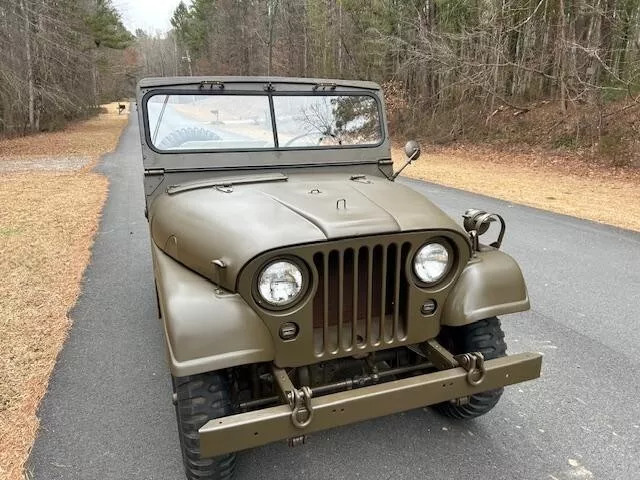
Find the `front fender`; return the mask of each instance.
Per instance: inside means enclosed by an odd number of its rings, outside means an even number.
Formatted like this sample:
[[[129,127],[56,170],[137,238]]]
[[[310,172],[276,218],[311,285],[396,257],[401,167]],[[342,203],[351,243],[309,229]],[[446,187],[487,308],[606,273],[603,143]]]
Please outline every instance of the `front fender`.
[[[442,316],[442,325],[453,326],[462,326],[485,318],[528,310],[530,306],[526,285],[521,271],[514,259],[505,253],[495,249],[487,249],[479,252],[468,262],[456,284],[447,299]]]
[[[263,322],[238,294],[224,293],[216,293],[213,283],[183,266],[161,251],[156,245],[152,243],[152,253],[161,315],[164,325],[170,370],[174,376],[186,376],[241,365],[274,360],[274,348],[271,336]]]

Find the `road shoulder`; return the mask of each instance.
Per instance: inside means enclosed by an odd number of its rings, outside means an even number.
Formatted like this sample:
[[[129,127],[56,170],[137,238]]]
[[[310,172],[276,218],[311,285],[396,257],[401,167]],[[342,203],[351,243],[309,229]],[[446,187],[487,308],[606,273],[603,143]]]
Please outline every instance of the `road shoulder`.
[[[433,154],[426,148],[419,160],[404,170],[403,174],[409,177],[550,211],[640,232],[640,171],[596,168],[590,169],[578,168],[576,163],[555,166],[549,161],[536,162],[535,156],[511,156],[504,154],[500,157],[492,157],[490,150],[474,151],[466,149],[440,148]],[[393,156],[396,167],[402,164],[403,156],[400,148],[393,148]]]

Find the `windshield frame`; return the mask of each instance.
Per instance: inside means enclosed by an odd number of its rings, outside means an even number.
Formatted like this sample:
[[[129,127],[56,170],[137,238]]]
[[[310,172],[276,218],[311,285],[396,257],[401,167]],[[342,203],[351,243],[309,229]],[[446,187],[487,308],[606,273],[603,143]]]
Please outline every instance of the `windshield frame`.
[[[237,89],[222,89],[216,90],[208,89],[168,88],[152,88],[142,96],[142,114],[144,125],[144,136],[147,146],[155,153],[161,155],[177,155],[240,153],[273,152],[316,151],[323,151],[361,149],[375,149],[383,145],[387,139],[384,111],[379,97],[371,92],[366,90],[358,91],[354,89],[346,91],[340,90],[309,91],[291,90],[264,91]],[[156,147],[152,141],[147,104],[150,98],[159,95],[169,96],[176,95],[206,95],[210,96],[221,95],[230,96],[234,95],[268,97],[274,141],[274,147],[239,149],[235,148],[215,149],[179,149],[167,150]],[[376,104],[380,136],[379,142],[374,144],[337,145],[319,146],[293,146],[285,147],[279,145],[277,126],[273,97],[278,96],[304,96],[308,97],[319,96],[364,96],[372,98]]]

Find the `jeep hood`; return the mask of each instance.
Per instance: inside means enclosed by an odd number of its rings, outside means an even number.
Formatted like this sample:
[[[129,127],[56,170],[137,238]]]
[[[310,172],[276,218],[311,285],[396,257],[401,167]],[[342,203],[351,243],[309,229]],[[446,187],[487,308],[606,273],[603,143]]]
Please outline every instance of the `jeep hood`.
[[[225,181],[170,187],[168,192],[157,197],[151,206],[150,213],[151,234],[154,242],[160,249],[187,267],[214,281],[217,275],[212,264],[213,260],[221,260],[226,266],[219,275],[221,287],[234,291],[239,270],[252,258],[271,249],[343,238],[431,229],[452,230],[464,234],[463,230],[448,216],[422,195],[403,185],[378,177],[351,179],[350,175],[316,175],[312,176],[280,176],[279,181],[262,181],[257,177],[255,183],[240,182],[229,187],[221,187]]]

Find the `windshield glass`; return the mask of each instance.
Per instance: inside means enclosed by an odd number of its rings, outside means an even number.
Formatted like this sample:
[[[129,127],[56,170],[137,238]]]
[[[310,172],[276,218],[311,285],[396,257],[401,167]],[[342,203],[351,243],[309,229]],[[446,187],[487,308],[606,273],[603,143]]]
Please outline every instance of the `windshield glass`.
[[[382,139],[377,103],[373,97],[367,96],[344,95],[340,96],[275,96],[273,100],[279,143],[283,147],[302,147],[364,145],[377,145]]]
[[[148,130],[151,142],[158,151],[197,151],[320,148],[338,148],[350,146],[372,146],[380,144],[383,139],[378,104],[374,97],[366,95],[272,95],[276,129],[273,128],[269,95],[187,94],[158,94],[150,97],[147,102]]]
[[[275,147],[268,96],[232,95],[153,95],[147,102],[149,132],[153,145],[160,150],[257,149]]]

